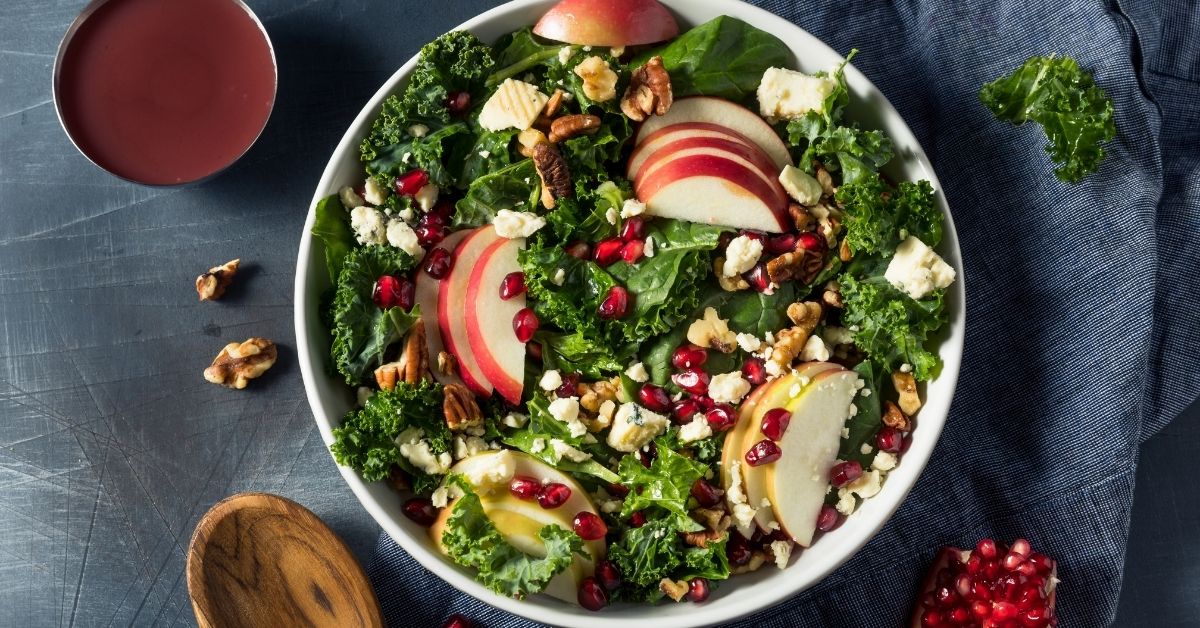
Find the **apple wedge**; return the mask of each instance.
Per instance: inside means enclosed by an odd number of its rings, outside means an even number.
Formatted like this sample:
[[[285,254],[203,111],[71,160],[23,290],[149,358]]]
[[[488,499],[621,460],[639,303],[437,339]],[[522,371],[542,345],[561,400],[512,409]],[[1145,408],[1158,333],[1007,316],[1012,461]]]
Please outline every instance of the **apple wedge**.
[[[474,482],[471,478],[486,476],[486,470],[497,464],[511,462],[513,475],[529,476],[545,483],[557,482],[568,486],[572,492],[571,497],[556,509],[542,509],[535,500],[527,501],[517,498],[507,488],[507,482],[500,486],[475,486],[485,513],[505,539],[518,549],[532,556],[543,557],[546,551],[537,533],[546,525],[556,525],[571,530],[574,516],[583,511],[598,513],[588,493],[573,478],[522,452],[503,450],[476,454],[457,463],[451,470]],[[594,563],[605,556],[604,539],[592,541],[584,541],[584,548],[590,557],[576,556],[571,567],[551,580],[544,593],[576,605],[579,582],[594,572]],[[440,551],[446,553],[441,541],[443,533],[457,500],[441,510],[429,532],[431,538]]]
[[[453,252],[453,265],[450,272],[442,281],[438,296],[438,326],[447,351],[455,357],[459,375],[468,388],[482,396],[490,396],[493,389],[470,348],[464,309],[469,278],[477,262],[490,245],[502,239],[489,224],[471,231],[458,245]]]
[[[769,158],[760,149],[727,139],[699,137],[680,139],[662,147],[644,160],[641,166],[631,179],[636,186],[642,178],[652,177],[659,168],[694,155],[710,155],[738,163],[756,173],[771,190],[779,203],[787,204],[787,194],[780,182],[778,176],[772,176],[773,166]]]
[[[654,43],[674,38],[680,33],[675,17],[657,0],[563,0],[547,11],[534,27],[533,32],[540,36],[557,41],[579,45],[594,46],[619,47]]]
[[[635,183],[635,193],[638,199],[647,204],[648,214],[692,222],[771,232],[782,232],[789,229],[790,218],[786,210],[786,202],[777,198],[775,189],[768,185],[754,169],[727,158],[713,155],[692,155],[671,161]]]
[[[651,117],[643,123],[638,133],[636,144],[640,144],[661,129],[677,124],[692,123],[704,123],[718,125],[729,129],[747,138],[762,149],[775,163],[777,172],[792,162],[787,146],[771,126],[755,112],[734,102],[718,98],[699,96],[679,99],[675,101],[667,115]]]
[[[501,397],[513,404],[520,404],[523,387],[526,347],[517,337],[513,328],[513,320],[518,311],[527,306],[524,294],[505,300],[500,297],[499,288],[505,276],[521,269],[517,256],[525,243],[524,238],[512,239],[501,238],[490,245],[479,258],[468,279],[465,301],[466,330],[469,347],[479,366],[483,376]]]
[[[414,287],[415,303],[419,306],[424,325],[429,356],[436,356],[445,350],[438,314],[438,299],[443,281],[435,279],[424,272],[418,271],[415,275]],[[471,233],[468,229],[451,233],[436,246],[453,252],[462,239]],[[455,373],[445,374],[436,369],[431,369],[433,377],[441,384],[462,383],[462,379]]]
[[[661,148],[678,140],[698,138],[714,138],[739,142],[747,146],[761,149],[754,142],[737,132],[717,124],[705,123],[681,123],[662,128],[646,137],[637,144],[631,154],[627,166],[627,178],[634,179],[643,162]]]

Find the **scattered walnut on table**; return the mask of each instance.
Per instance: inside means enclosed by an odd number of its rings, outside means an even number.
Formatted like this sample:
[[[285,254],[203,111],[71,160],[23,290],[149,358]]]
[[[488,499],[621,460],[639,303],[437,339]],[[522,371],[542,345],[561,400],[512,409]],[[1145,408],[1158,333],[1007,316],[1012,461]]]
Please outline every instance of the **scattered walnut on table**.
[[[533,160],[542,185],[541,199],[544,206],[548,209],[553,209],[556,205],[556,199],[570,197],[573,193],[573,188],[570,173],[565,160],[556,148],[551,143],[538,143],[533,148]]]
[[[448,427],[452,431],[465,431],[472,428],[483,427],[483,416],[474,396],[463,384],[446,384],[443,390],[444,394],[443,409]]]
[[[223,348],[209,367],[204,370],[204,376],[207,381],[236,389],[242,389],[246,387],[249,380],[259,377],[273,366],[277,358],[277,348],[272,341],[261,338],[251,338],[241,343],[230,343]]]
[[[630,83],[621,100],[621,111],[632,120],[642,121],[651,115],[666,115],[673,103],[673,93],[669,75],[665,69],[661,56],[655,56],[632,73]]]
[[[598,116],[587,114],[571,114],[554,119],[550,127],[549,142],[556,143],[581,135],[590,135],[596,133],[599,129],[601,121]]]
[[[222,265],[214,267],[205,273],[197,277],[195,284],[200,301],[220,299],[224,294],[236,275],[241,259],[234,259]]]

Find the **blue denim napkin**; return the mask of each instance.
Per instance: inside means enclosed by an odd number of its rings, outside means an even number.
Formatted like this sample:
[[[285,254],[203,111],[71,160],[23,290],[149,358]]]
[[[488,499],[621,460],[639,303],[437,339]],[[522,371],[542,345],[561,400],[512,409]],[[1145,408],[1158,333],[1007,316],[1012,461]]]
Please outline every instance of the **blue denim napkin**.
[[[922,479],[886,527],[856,556],[818,585],[736,626],[900,626],[908,617],[920,578],[938,547],[948,544],[969,547],[983,535],[1007,541],[1022,535],[1060,561],[1059,615],[1063,626],[1098,626],[1112,623],[1120,587],[1139,444],[1181,412],[1200,392],[1200,121],[1200,5],[1186,0],[1046,0],[1039,2],[882,1],[796,2],[761,0],[756,3],[799,24],[840,51],[862,49],[854,64],[884,92],[914,130],[937,170],[957,223],[968,285],[966,349],[950,420]],[[981,85],[1014,69],[1028,57],[1054,52],[1075,57],[1114,99],[1118,135],[1098,173],[1073,186],[1053,177],[1040,128],[1031,124],[1018,128],[996,121],[976,98]],[[531,624],[458,593],[424,570],[384,535],[369,571],[392,625],[439,625],[449,612],[462,612],[489,626],[525,626]]]

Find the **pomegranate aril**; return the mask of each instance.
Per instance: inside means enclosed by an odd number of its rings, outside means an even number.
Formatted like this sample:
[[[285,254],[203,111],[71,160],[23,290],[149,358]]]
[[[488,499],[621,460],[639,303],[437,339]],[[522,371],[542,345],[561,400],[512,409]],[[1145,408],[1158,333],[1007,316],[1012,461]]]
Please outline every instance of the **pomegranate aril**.
[[[431,211],[422,215],[418,221],[418,226],[425,226],[448,227],[448,218],[437,211]]]
[[[1016,618],[1020,610],[1013,604],[1006,602],[993,602],[991,613],[991,618],[998,621],[1004,621]]]
[[[596,263],[602,267],[606,267],[614,263],[621,258],[621,251],[625,244],[620,238],[612,238],[599,242],[596,246],[593,254],[593,258]]]
[[[627,242],[620,250],[620,256],[622,260],[629,264],[634,264],[640,260],[643,256],[644,250],[644,241],[635,239]]]
[[[792,413],[785,408],[774,408],[764,414],[761,423],[761,432],[769,438],[776,441],[780,440],[789,426]]]
[[[528,476],[517,475],[510,480],[509,491],[516,497],[523,500],[531,500],[536,498],[542,487],[542,483],[538,479]]]
[[[454,204],[448,199],[444,197],[436,202],[432,210],[424,216],[438,215],[443,220],[442,225],[449,225],[449,220],[453,215],[456,209]]]
[[[935,628],[946,625],[943,616],[939,611],[933,610],[928,610],[923,613],[921,617],[920,624],[923,628]]]
[[[1050,615],[1045,607],[1034,607],[1026,610],[1019,615],[1019,620],[1022,626],[1029,628],[1038,628],[1050,625],[1049,621]]]
[[[698,405],[701,411],[707,412],[717,405],[713,399],[706,395],[695,395],[691,397]]]
[[[634,511],[630,516],[630,526],[635,528],[639,528],[646,523],[646,518],[644,512],[640,511]]]
[[[427,527],[431,526],[435,521],[437,517],[437,510],[429,499],[420,497],[413,497],[404,502],[402,506],[402,511],[409,519],[422,526]]]
[[[528,354],[536,361],[541,362],[542,360],[542,348],[540,343],[527,343],[526,346]]]
[[[441,247],[430,250],[425,259],[424,270],[430,276],[436,279],[444,279],[449,273],[453,264],[453,259],[451,253],[447,250]]]
[[[973,582],[968,574],[959,574],[955,580],[955,588],[959,595],[965,597],[969,596],[973,587]]]
[[[824,532],[828,532],[836,528],[840,520],[840,515],[834,507],[826,504],[822,506],[817,518],[817,530]]]
[[[751,240],[755,240],[761,242],[766,242],[767,237],[764,233],[755,231],[743,230],[737,235],[743,236]]]
[[[982,569],[983,559],[976,553],[973,552],[966,563],[966,569],[968,574],[973,575],[979,574]]]
[[[693,416],[700,411],[699,405],[693,398],[685,398],[677,401],[673,402],[671,411],[674,421],[678,424],[685,424],[691,421]]]
[[[700,477],[693,484],[690,491],[691,496],[695,498],[701,507],[710,508],[720,503],[721,496],[717,488]]]
[[[797,240],[798,246],[806,250],[822,252],[828,247],[827,243],[824,238],[813,232],[803,232],[798,235]]]
[[[843,461],[834,465],[830,471],[830,481],[835,487],[840,488],[861,477],[863,470],[861,464],[856,461]]]
[[[768,238],[764,247],[768,253],[775,255],[781,255],[785,253],[791,252],[796,248],[797,242],[797,236],[794,234],[785,233],[772,236]]]
[[[640,240],[644,240],[646,232],[645,220],[639,216],[634,216],[624,221],[620,231],[620,238],[625,241]]]
[[[762,440],[751,447],[745,454],[745,460],[750,466],[755,467],[771,463],[777,460],[781,457],[782,453],[778,445],[774,442],[770,440]]]
[[[405,277],[396,277],[385,274],[378,279],[373,290],[372,298],[375,304],[382,309],[397,307],[408,310],[413,307],[415,300],[415,291],[413,283]]]
[[[453,115],[464,115],[469,111],[471,103],[471,97],[469,93],[465,91],[456,91],[448,94],[444,104],[448,110]]]
[[[607,533],[607,527],[599,515],[592,512],[583,511],[577,514],[574,518],[572,523],[573,529],[577,535],[586,541],[598,540],[605,537]]]
[[[643,384],[638,391],[638,397],[641,404],[648,409],[657,412],[665,412],[669,410],[671,406],[671,401],[669,396],[663,388],[653,384]]]
[[[975,551],[982,559],[987,560],[995,558],[998,553],[997,546],[994,540],[987,538],[982,539],[976,544]]]
[[[420,169],[414,169],[397,177],[393,186],[396,194],[402,196],[410,196],[414,195],[429,182],[429,177],[427,171]]]
[[[743,278],[747,281],[754,290],[761,293],[765,293],[769,291],[771,284],[769,276],[767,272],[765,263],[759,263],[749,271],[743,274]]]
[[[1035,565],[1037,573],[1043,575],[1047,575],[1053,570],[1053,560],[1047,556],[1037,552],[1032,552],[1027,562]]]
[[[965,625],[970,619],[970,614],[966,607],[959,607],[952,609],[948,615],[948,618],[952,625]]]
[[[580,379],[579,373],[572,373],[562,376],[562,383],[555,391],[556,396],[562,398],[566,398],[574,396],[578,396],[578,386]]]
[[[765,363],[760,358],[750,357],[744,362],[741,370],[744,378],[752,385],[759,385],[766,381],[766,375]]]
[[[645,468],[650,468],[657,457],[657,446],[654,442],[650,442],[637,452],[638,459]]]
[[[696,395],[703,395],[707,394],[710,377],[706,372],[697,368],[689,368],[673,375],[671,379],[675,385],[686,392]]]
[[[520,310],[514,315],[513,322],[513,329],[518,340],[523,343],[528,343],[532,338],[539,327],[540,323],[539,319],[531,308],[526,307]]]
[[[629,489],[626,485],[619,483],[609,483],[606,488],[610,494],[622,499],[629,494]]]
[[[741,566],[747,564],[750,560],[753,554],[748,542],[740,533],[732,532],[726,545],[726,553],[730,563],[733,566]]]
[[[1012,545],[1008,553],[1003,560],[1004,567],[1008,570],[1014,570],[1031,554],[1031,547],[1028,541],[1024,539],[1017,539]]]
[[[671,361],[673,366],[678,369],[695,368],[702,366],[706,362],[708,355],[705,348],[694,345],[686,344],[680,346],[673,352]]]
[[[879,450],[891,453],[896,453],[900,451],[903,443],[903,434],[894,428],[889,426],[881,426],[875,436],[875,445]]]
[[[698,577],[692,579],[689,583],[689,591],[687,595],[688,599],[695,603],[701,603],[707,600],[710,594],[710,588],[708,580],[704,578]]]
[[[580,605],[586,609],[592,611],[598,611],[607,605],[608,601],[608,597],[606,593],[595,577],[588,576],[581,582],[577,598]]]
[[[607,295],[598,308],[598,313],[602,319],[610,320],[623,318],[628,313],[630,296],[627,290],[621,286],[613,286],[609,291]]]
[[[705,413],[706,420],[714,431],[726,431],[732,428],[736,423],[736,415],[732,407],[726,404],[718,404]]]
[[[414,231],[417,237],[418,243],[424,248],[436,245],[442,241],[448,234],[448,230],[446,227],[437,225],[418,225]]]
[[[568,255],[577,259],[588,259],[591,252],[591,247],[587,242],[577,241],[570,244],[565,248],[565,251]]]
[[[551,509],[559,507],[571,497],[572,491],[568,486],[560,483],[550,483],[541,487],[535,498],[543,509]]]
[[[982,582],[975,582],[972,586],[971,598],[982,601],[989,601],[992,597],[991,591],[987,585]]]
[[[472,624],[468,618],[460,614],[454,614],[449,616],[441,628],[472,628]]]
[[[499,295],[502,300],[509,300],[526,292],[525,277],[524,273],[520,271],[515,271],[506,275],[502,280],[499,289]]]
[[[935,601],[937,605],[945,608],[952,607],[958,600],[957,592],[949,587],[943,586],[935,590]]]
[[[597,580],[605,590],[611,593],[617,590],[622,583],[622,577],[620,572],[616,566],[610,561],[606,560],[602,560],[597,563],[595,571],[595,576]]]

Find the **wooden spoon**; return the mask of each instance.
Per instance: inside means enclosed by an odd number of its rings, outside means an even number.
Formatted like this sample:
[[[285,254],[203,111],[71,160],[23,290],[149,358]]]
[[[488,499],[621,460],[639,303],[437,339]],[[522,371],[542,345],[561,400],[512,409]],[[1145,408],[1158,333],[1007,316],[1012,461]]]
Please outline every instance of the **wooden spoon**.
[[[188,587],[198,624],[203,628],[213,627],[290,626],[383,627],[384,623],[377,599],[361,566],[341,540],[315,514],[289,499],[263,493],[240,493],[215,504],[199,522],[191,539],[186,572]]]

